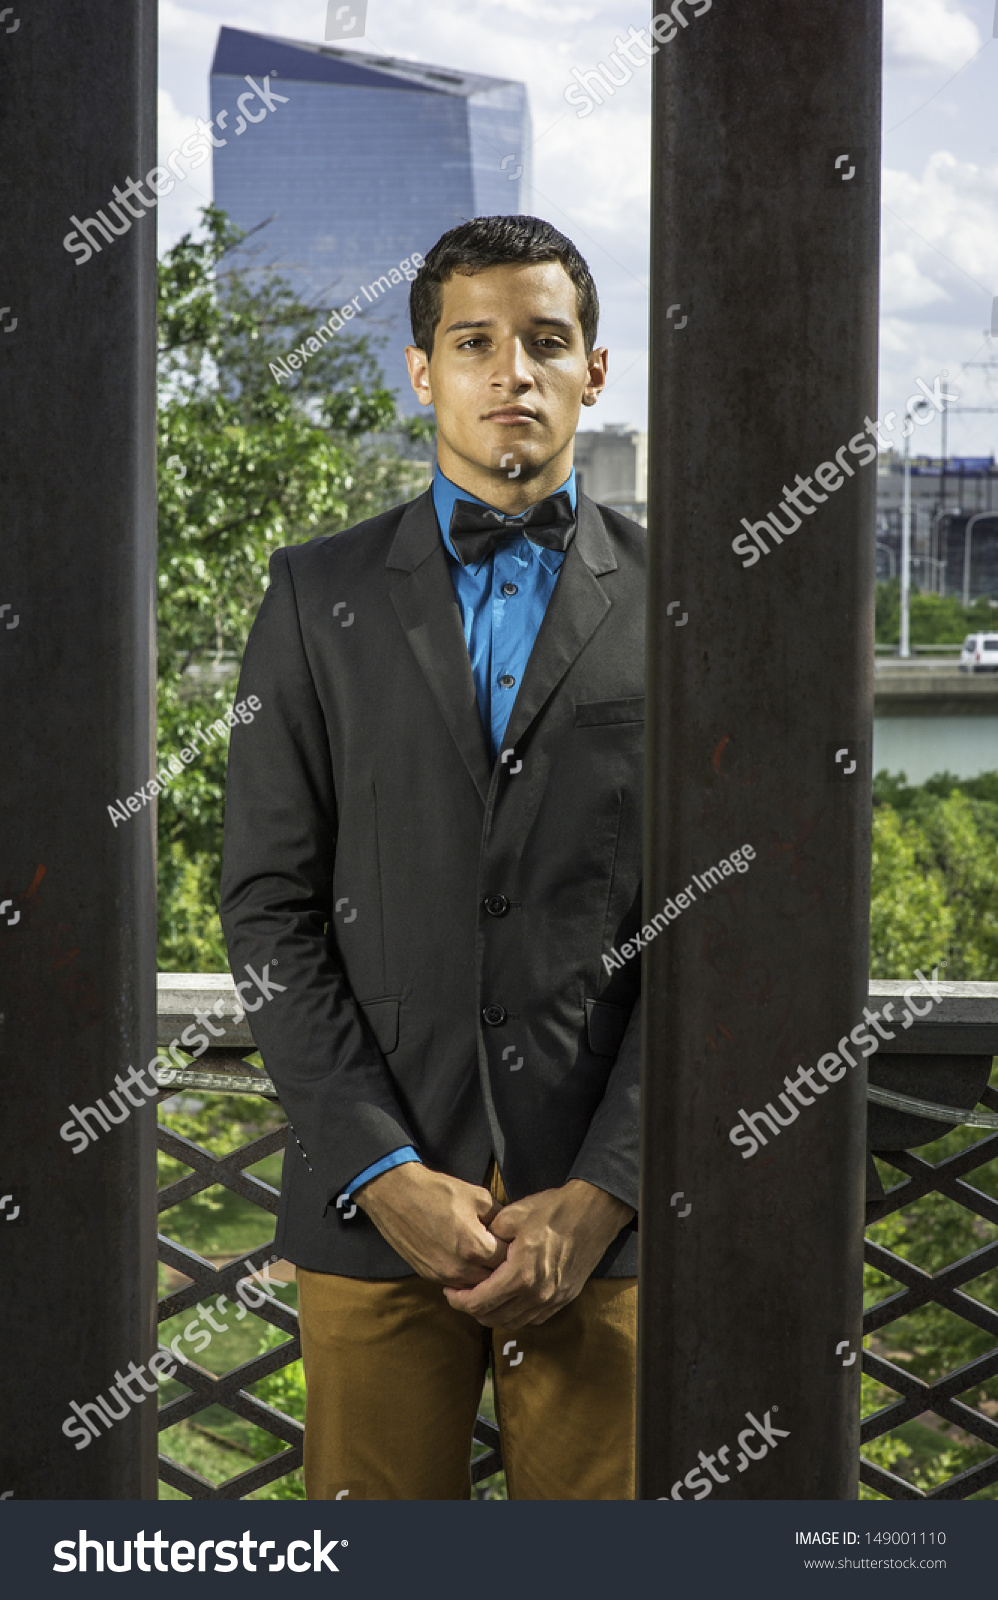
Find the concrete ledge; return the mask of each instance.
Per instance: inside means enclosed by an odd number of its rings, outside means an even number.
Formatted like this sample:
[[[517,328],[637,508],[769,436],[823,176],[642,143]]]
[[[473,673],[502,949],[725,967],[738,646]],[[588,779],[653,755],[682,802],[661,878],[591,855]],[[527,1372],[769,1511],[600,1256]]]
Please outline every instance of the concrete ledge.
[[[998,982],[943,982],[944,995],[927,1018],[916,1020],[908,1030],[898,1028],[896,1040],[883,1040],[880,1054],[998,1055]],[[195,1023],[195,1012],[209,1015],[215,1026],[224,1032],[212,1041],[212,1049],[238,1048],[250,1053],[256,1050],[249,1017],[242,1013],[230,973],[180,974],[160,972],[157,978],[157,1043],[164,1047]],[[871,1009],[879,1009],[885,1000],[895,999],[894,1013],[899,1020],[904,1010],[903,995],[914,979],[886,980],[870,980],[869,991]]]
[[[894,661],[877,661],[875,671],[875,716],[998,716],[998,672],[970,674],[961,672],[956,664],[925,660],[906,662]]]
[[[157,1045],[166,1046],[178,1039],[183,1031],[196,1023],[195,1012],[207,1014],[216,1028],[222,1029],[222,1033],[212,1039],[212,1048],[238,1048],[252,1054],[257,1049],[247,1018],[235,992],[234,980],[229,973],[181,974],[160,972],[157,976]]]
[[[943,996],[925,1019],[918,1019],[907,1029],[898,1027],[895,1039],[882,1041],[879,1054],[921,1054],[989,1056],[998,1055],[998,982],[942,982]],[[883,1002],[894,999],[894,1018],[900,1021],[904,1010],[903,994],[913,980],[871,980],[869,988],[871,1009],[881,1009]]]

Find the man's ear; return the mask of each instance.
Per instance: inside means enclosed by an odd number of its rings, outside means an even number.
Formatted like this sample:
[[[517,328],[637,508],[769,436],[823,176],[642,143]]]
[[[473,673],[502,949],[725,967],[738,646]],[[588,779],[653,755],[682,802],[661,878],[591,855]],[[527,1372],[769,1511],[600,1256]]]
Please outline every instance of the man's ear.
[[[421,405],[428,406],[433,403],[429,374],[429,359],[423,350],[411,345],[405,348],[405,354],[410,376],[411,385]]]
[[[608,349],[604,347],[595,347],[587,359],[588,379],[582,397],[582,404],[590,407],[595,404],[606,385],[608,365]]]

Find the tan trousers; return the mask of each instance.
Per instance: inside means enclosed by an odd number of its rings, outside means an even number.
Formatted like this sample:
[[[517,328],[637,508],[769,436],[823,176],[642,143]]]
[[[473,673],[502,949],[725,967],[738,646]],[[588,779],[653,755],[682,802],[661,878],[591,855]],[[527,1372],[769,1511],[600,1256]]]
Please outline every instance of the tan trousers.
[[[298,1269],[299,1315],[307,1393],[304,1458],[308,1499],[469,1499],[472,1430],[491,1356],[509,1499],[633,1499],[634,1487],[637,1279],[591,1279],[577,1298],[543,1325],[513,1331],[487,1328],[447,1304],[441,1288],[417,1277],[371,1281]],[[503,1199],[497,1179],[492,1192]]]

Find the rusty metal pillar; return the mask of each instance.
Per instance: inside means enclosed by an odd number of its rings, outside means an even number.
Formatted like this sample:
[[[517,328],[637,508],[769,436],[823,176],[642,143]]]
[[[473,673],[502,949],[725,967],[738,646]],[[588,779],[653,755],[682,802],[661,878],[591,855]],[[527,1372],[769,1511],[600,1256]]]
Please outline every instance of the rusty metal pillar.
[[[857,1493],[866,1070],[853,1033],[867,1004],[876,442],[877,365],[881,0],[755,0],[745,7],[684,0],[674,38],[663,20],[655,69],[649,525],[651,530],[646,919],[671,900],[677,913],[645,950],[639,1498],[850,1499]]]
[[[4,1098],[0,1136],[0,1246],[5,1302],[0,1335],[0,1494],[19,1499],[119,1499],[156,1495],[156,1402],[128,1377],[155,1349],[155,1105],[144,1098],[113,1126],[90,1112],[132,1065],[142,1070],[155,1054],[155,812],[146,806],[116,825],[107,810],[149,782],[154,740],[156,213],[139,207],[126,229],[112,207],[114,188],[144,177],[156,163],[156,0],[30,0],[0,12],[0,191],[3,219],[0,247],[0,751],[0,1064]],[[136,1397],[120,1420],[88,1430],[75,1414],[114,1387],[119,1369]],[[83,1113],[92,1141],[62,1135],[74,1105]],[[94,244],[87,259],[80,226]]]

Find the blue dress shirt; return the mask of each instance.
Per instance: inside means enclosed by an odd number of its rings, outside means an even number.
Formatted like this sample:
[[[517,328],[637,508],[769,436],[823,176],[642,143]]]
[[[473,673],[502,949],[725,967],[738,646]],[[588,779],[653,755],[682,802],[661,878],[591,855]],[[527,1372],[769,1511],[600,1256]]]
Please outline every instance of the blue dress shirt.
[[[497,758],[520,684],[565,555],[534,543],[523,534],[503,544],[477,565],[462,566],[456,557],[448,532],[454,502],[460,498],[481,505],[488,504],[449,481],[437,464],[433,484],[433,500],[460,611],[481,715],[493,760]],[[574,468],[561,488],[569,493],[574,508],[578,502]]]
[[[462,566],[455,555],[448,533],[454,502],[461,498],[483,506],[487,504],[449,480],[436,465],[433,483],[433,502],[460,611],[482,720],[494,762],[497,758],[515,699],[565,555],[534,543],[523,534],[500,545],[477,565]],[[347,1198],[364,1184],[396,1166],[421,1159],[412,1146],[404,1146],[363,1170],[342,1193]],[[574,468],[561,488],[569,493],[574,508],[578,505]]]

